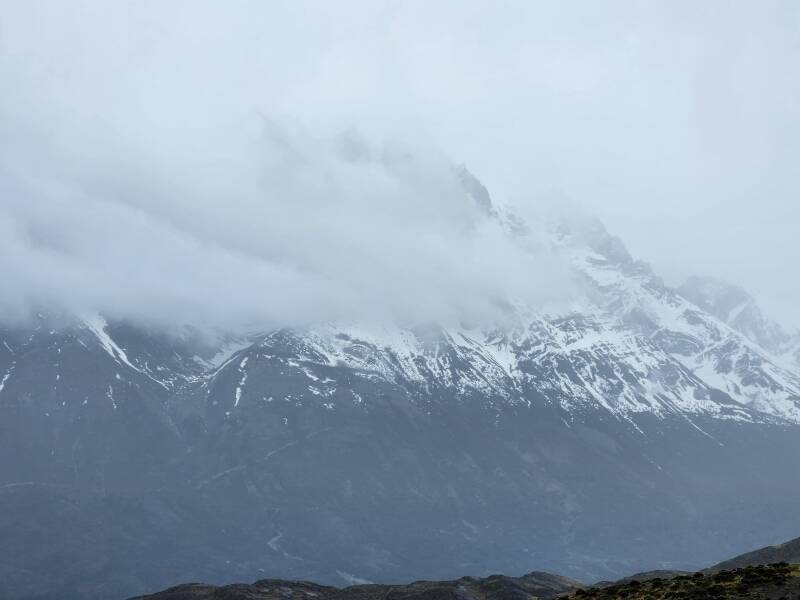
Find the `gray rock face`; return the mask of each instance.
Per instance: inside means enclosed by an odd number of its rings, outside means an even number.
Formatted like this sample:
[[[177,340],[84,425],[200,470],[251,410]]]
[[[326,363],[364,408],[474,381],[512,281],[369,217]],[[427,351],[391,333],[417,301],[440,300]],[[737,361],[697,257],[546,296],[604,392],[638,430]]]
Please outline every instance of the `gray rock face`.
[[[800,478],[793,476],[800,451],[800,376],[795,368],[684,290],[672,290],[594,222],[556,228],[549,243],[567,256],[583,293],[568,305],[548,308],[513,307],[503,329],[333,324],[306,330],[270,331],[209,346],[190,334],[171,336],[96,317],[54,321],[47,316],[0,334],[0,598],[110,598],[154,591],[182,581],[231,582],[277,577],[341,584],[366,580],[388,582],[548,570],[591,582],[650,569],[690,569],[783,537],[788,527],[800,528]],[[529,235],[515,220],[512,235]]]

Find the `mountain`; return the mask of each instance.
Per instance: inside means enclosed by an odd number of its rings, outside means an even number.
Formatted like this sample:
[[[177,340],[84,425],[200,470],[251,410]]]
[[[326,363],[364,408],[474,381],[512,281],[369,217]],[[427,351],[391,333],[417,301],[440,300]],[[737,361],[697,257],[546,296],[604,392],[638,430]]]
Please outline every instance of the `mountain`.
[[[750,552],[741,555],[722,562],[708,569],[712,572],[742,568],[752,566],[765,565],[782,562],[794,564],[800,564],[800,537],[787,542],[763,548]]]
[[[670,288],[595,219],[577,218],[529,223],[494,205],[478,180],[463,175],[466,201],[478,202],[515,243],[559,256],[575,289],[567,300],[531,306],[512,298],[498,298],[504,317],[498,325],[407,323],[328,323],[306,328],[256,331],[243,336],[156,330],[99,316],[43,314],[0,330],[0,598],[105,598],[146,593],[180,581],[224,582],[295,576],[335,585],[367,580],[393,582],[542,569],[593,582],[647,569],[690,570],[778,538],[787,527],[800,526],[800,481],[792,475],[800,446],[800,369],[717,309],[686,290]]]
[[[800,366],[800,332],[789,331],[763,314],[754,297],[738,286],[710,277],[690,277],[678,289],[683,296],[730,326],[751,341],[774,355],[782,358],[794,367]]]

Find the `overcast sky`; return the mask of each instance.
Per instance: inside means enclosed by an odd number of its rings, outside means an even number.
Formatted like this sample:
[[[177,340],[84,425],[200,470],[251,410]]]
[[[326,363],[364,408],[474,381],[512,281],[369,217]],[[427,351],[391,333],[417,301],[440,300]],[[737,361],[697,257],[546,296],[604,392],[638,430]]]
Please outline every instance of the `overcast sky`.
[[[648,261],[673,284],[692,274],[713,274],[745,286],[780,318],[798,323],[800,204],[800,2],[681,2],[160,2],[41,2],[0,0],[0,234],[4,275],[17,291],[0,294],[8,312],[39,296],[66,294],[74,305],[162,306],[168,319],[194,300],[210,318],[233,309],[254,318],[295,319],[305,311],[350,304],[357,298],[396,298],[412,286],[434,289],[416,300],[428,306],[477,297],[475,311],[491,301],[492,288],[533,295],[559,269],[543,260],[528,264],[476,215],[462,213],[448,174],[448,161],[467,164],[500,202],[531,208],[555,191],[601,217],[637,256]],[[346,130],[367,147],[369,160],[344,160],[331,139]],[[271,300],[266,315],[252,309],[253,295]]]

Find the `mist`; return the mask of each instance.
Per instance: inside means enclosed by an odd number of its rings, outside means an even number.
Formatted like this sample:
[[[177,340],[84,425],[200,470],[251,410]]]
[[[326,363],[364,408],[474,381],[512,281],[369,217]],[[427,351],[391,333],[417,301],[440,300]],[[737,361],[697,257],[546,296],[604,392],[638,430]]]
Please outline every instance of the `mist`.
[[[200,151],[153,160],[146,153],[95,138],[90,157],[71,155],[66,147],[48,155],[35,147],[22,167],[6,169],[2,184],[7,209],[2,222],[2,265],[6,283],[2,296],[6,318],[19,318],[36,309],[101,313],[118,318],[158,324],[172,323],[228,329],[305,325],[322,320],[396,317],[415,320],[484,319],[497,317],[505,301],[514,297],[530,301],[555,295],[558,276],[556,258],[521,245],[462,190],[455,167],[445,157],[391,143],[372,149],[353,132],[326,140],[282,129],[268,122],[253,136],[216,149],[228,154],[222,157]]]
[[[586,2],[562,6],[520,4],[503,11],[482,2],[437,7],[422,3],[349,3],[334,10],[323,3],[70,3],[3,2],[0,24],[0,263],[4,277],[0,302],[4,320],[15,320],[43,306],[160,323],[184,322],[222,327],[299,324],[332,318],[361,318],[368,310],[416,319],[495,318],[502,300],[518,296],[532,302],[566,292],[559,260],[518,245],[465,196],[454,173],[462,162],[486,184],[496,201],[530,212],[552,191],[594,214],[674,284],[690,274],[714,274],[746,287],[788,321],[800,291],[791,274],[796,263],[798,123],[798,7],[791,3],[620,3],[602,8]]]

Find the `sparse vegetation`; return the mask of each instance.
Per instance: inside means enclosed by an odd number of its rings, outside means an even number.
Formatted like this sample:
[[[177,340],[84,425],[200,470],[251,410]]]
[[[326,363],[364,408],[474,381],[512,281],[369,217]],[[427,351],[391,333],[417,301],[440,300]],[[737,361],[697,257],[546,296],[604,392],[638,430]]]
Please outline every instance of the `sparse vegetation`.
[[[681,600],[732,599],[800,600],[800,565],[791,565],[785,562],[755,566],[709,573],[698,572],[691,575],[682,575],[668,580],[657,578],[646,581],[633,580],[604,587],[595,587],[578,590],[570,597],[582,600]]]

